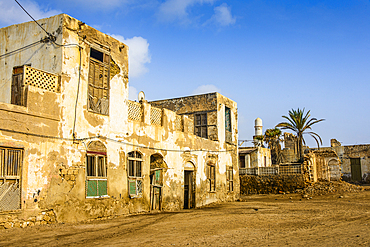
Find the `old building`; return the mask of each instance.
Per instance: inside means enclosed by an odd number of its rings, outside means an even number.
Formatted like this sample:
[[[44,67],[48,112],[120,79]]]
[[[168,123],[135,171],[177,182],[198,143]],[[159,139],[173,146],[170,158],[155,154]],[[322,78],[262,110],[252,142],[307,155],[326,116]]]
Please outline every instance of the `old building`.
[[[239,168],[243,169],[247,168],[270,167],[272,165],[271,158],[271,151],[269,148],[265,148],[263,144],[263,129],[262,120],[259,118],[255,119],[255,124],[254,128],[255,130],[255,134],[253,137],[253,141],[254,147],[244,147],[240,146],[238,151],[239,159]]]
[[[55,221],[75,221],[121,214],[153,210],[173,210],[196,207],[218,201],[234,200],[239,194],[237,143],[237,106],[235,102],[217,93],[147,103],[144,98],[140,102],[128,101],[128,46],[65,14],[62,14],[38,21],[45,31],[34,22],[19,24],[0,29],[0,85],[2,89],[0,96],[0,227],[6,223],[29,225]]]
[[[354,145],[348,145],[342,146],[340,142],[335,139],[331,139],[331,147],[327,147],[319,148],[325,150],[330,150],[334,151],[337,155],[339,159],[340,169],[341,167],[342,180],[350,182],[355,182],[370,183],[370,144]]]

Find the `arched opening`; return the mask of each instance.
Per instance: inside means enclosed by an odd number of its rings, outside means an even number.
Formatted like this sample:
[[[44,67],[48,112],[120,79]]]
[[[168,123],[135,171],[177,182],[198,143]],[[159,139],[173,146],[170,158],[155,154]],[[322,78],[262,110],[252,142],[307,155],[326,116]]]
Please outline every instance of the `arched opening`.
[[[195,203],[195,176],[195,167],[193,163],[188,161],[184,165],[184,209],[194,208],[196,204]]]
[[[151,195],[150,194],[151,201],[151,210],[161,210],[162,208],[163,178],[163,174],[165,170],[166,168],[167,170],[167,165],[160,154],[154,154],[150,156],[150,173]]]
[[[86,198],[97,198],[101,197],[108,196],[107,189],[107,153],[105,145],[99,141],[94,141],[89,143],[87,147],[86,158]]]

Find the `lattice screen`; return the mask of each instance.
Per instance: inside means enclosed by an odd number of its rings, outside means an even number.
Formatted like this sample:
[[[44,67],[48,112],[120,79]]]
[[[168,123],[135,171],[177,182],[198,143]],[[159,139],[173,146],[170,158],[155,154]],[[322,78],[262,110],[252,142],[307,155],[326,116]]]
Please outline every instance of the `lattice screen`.
[[[150,121],[152,125],[154,125],[161,126],[162,120],[162,110],[158,108],[152,107],[151,106],[150,117]]]
[[[2,211],[15,210],[20,209],[20,191],[19,184],[17,183],[12,184],[5,182],[7,183],[0,184],[0,212]]]
[[[182,116],[178,115],[176,115],[175,122],[175,130],[179,131],[183,131],[184,129],[183,121]]]
[[[59,92],[59,89],[58,76],[50,73],[44,72],[44,71],[33,68],[26,66],[24,66],[24,84],[34,86],[48,91],[55,92]]]
[[[193,120],[189,119],[188,120],[188,132],[192,134],[194,134],[194,124]]]
[[[128,118],[131,120],[138,121],[142,121],[142,113],[141,104],[136,102],[130,101],[128,101]]]

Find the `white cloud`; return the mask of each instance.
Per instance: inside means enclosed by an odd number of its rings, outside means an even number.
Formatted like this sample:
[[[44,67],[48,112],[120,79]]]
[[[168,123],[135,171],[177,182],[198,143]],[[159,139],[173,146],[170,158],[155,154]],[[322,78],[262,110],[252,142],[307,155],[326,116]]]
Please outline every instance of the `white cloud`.
[[[163,21],[172,21],[178,19],[183,21],[187,19],[188,15],[189,8],[197,4],[209,3],[211,4],[216,0],[168,0],[166,1],[160,5],[159,10],[159,19]]]
[[[129,90],[128,95],[129,100],[137,100],[138,98],[138,93],[136,88],[132,86],[129,86]]]
[[[4,26],[8,25],[22,23],[22,22],[33,21],[20,7],[15,1],[5,0],[0,0],[0,7],[1,11],[0,20],[0,26]],[[37,20],[55,15],[61,13],[61,11],[40,7],[36,2],[28,0],[22,0],[21,4],[33,18]]]
[[[232,16],[231,12],[231,8],[225,3],[221,4],[221,5],[214,8],[214,12],[215,12],[212,18],[211,18],[215,23],[220,25],[223,26],[228,26],[235,23],[236,22],[236,18]]]
[[[194,90],[193,89],[192,95],[199,94],[204,94],[206,93],[219,92],[220,94],[221,90],[214,85],[210,84],[206,84],[208,85],[202,85],[198,87]]]
[[[141,37],[136,36],[132,38],[126,39],[122,36],[120,35],[116,35],[112,34],[111,36],[124,43],[128,45],[129,49],[129,73],[130,77],[137,77],[141,75],[146,73],[149,69],[144,65],[151,62],[151,58],[149,50],[149,44],[147,40]]]

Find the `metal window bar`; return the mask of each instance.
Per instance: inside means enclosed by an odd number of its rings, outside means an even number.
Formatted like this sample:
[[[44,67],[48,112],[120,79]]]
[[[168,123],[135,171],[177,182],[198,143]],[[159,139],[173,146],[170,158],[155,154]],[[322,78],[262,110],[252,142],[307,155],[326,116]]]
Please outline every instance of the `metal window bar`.
[[[0,147],[0,211],[16,210],[21,208],[20,183],[20,179],[21,169],[23,157],[23,150],[10,148]]]

